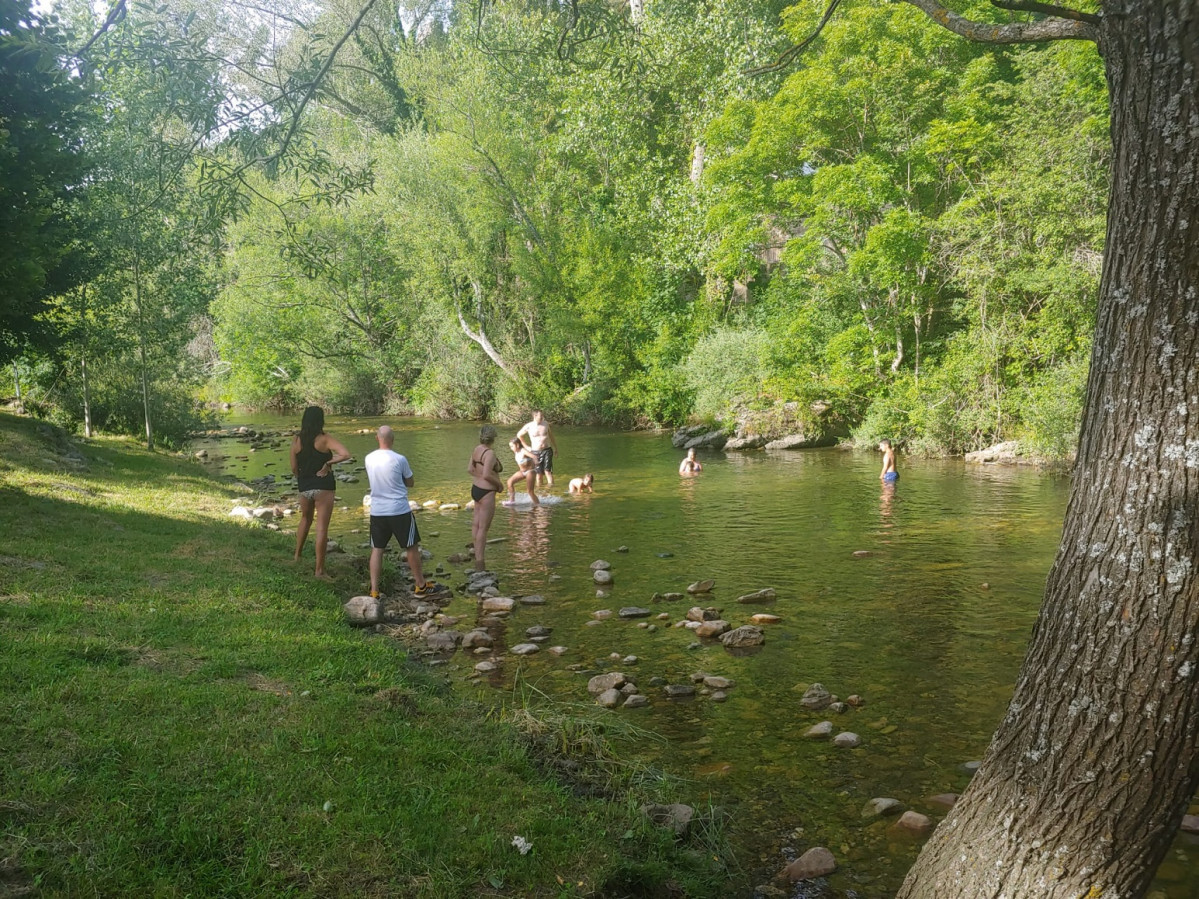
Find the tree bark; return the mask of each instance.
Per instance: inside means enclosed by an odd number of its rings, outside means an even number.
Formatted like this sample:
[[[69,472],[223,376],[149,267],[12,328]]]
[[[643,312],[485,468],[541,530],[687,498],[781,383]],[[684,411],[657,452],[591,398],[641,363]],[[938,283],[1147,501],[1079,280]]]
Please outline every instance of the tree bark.
[[[14,360],[12,364],[16,397],[16,407],[18,412],[23,412],[23,404],[21,391],[20,376],[17,362]]]
[[[1013,700],[970,787],[928,843],[899,893],[901,899],[1138,897],[1146,891],[1199,781],[1199,452],[1199,239],[1199,5],[1193,0],[1108,0],[1097,28],[1111,95],[1113,158],[1106,247],[1091,368],[1075,475],[1061,542]]]

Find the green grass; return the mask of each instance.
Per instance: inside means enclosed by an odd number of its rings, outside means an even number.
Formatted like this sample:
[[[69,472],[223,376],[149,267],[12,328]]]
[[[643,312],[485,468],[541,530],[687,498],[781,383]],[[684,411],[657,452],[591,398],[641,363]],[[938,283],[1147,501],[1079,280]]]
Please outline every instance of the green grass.
[[[326,585],[310,577],[310,560],[291,566],[291,537],[231,522],[226,516],[236,492],[184,458],[146,452],[125,441],[100,439],[73,447],[59,433],[35,422],[0,413],[0,761],[0,895],[253,896],[730,896],[718,833],[685,844],[648,825],[635,810],[649,796],[643,780],[591,799],[544,758],[516,727],[455,695],[435,672],[413,663],[396,642],[344,626],[339,605],[360,579]],[[523,857],[510,844],[520,834],[535,847]]]

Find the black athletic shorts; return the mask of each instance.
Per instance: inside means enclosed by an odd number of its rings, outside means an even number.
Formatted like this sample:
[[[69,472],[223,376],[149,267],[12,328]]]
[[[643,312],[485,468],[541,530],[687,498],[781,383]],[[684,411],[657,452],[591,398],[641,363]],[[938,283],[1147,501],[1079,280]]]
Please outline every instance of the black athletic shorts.
[[[394,534],[401,548],[405,549],[418,544],[420,540],[415,518],[411,512],[397,515],[379,516],[370,515],[370,543],[372,548],[384,548]]]
[[[537,451],[538,461],[536,471],[538,474],[545,473],[553,473],[553,447],[547,447]]]

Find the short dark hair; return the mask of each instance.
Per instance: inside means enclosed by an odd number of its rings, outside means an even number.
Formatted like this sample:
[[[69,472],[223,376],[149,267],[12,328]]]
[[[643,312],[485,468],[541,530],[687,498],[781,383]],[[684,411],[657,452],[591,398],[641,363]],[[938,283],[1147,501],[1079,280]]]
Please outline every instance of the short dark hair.
[[[890,439],[884,438],[880,440],[880,445],[884,445],[888,448],[892,448],[892,443]]]

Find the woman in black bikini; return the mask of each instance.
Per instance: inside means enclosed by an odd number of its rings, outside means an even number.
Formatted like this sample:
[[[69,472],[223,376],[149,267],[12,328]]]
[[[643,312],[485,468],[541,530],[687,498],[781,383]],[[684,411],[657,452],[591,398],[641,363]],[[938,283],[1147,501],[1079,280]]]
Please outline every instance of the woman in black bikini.
[[[324,414],[319,406],[310,406],[304,412],[299,435],[293,438],[290,457],[292,471],[297,480],[301,518],[297,529],[294,559],[298,562],[315,515],[317,529],[315,538],[316,560],[315,576],[329,581],[324,569],[328,526],[334,502],[335,481],[331,465],[350,459],[350,454],[340,442],[323,432]]]
[[[472,478],[471,496],[474,503],[472,525],[472,538],[476,571],[485,569],[484,557],[488,530],[494,517],[497,492],[505,488],[499,474],[504,468],[491,447],[497,435],[496,427],[485,425],[480,429],[479,444],[472,453],[468,470]]]

